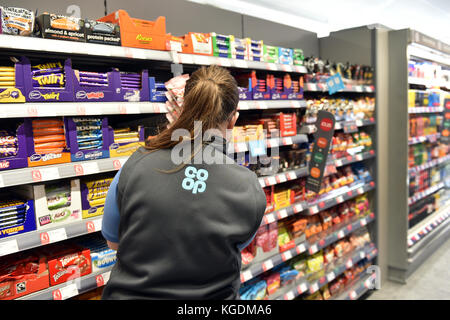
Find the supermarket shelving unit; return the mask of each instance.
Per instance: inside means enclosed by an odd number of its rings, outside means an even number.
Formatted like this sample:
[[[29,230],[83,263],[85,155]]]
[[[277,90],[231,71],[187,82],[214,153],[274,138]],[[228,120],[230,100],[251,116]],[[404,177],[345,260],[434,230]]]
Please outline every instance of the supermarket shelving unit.
[[[388,127],[390,141],[388,152],[388,180],[387,191],[389,195],[388,214],[388,235],[389,239],[388,262],[388,276],[390,280],[405,283],[410,275],[444,242],[450,238],[450,226],[448,217],[450,209],[448,205],[441,208],[413,227],[409,228],[409,205],[427,197],[446,186],[444,181],[421,192],[409,197],[408,188],[409,175],[413,174],[440,164],[448,163],[448,156],[415,167],[408,170],[408,146],[426,141],[435,141],[440,138],[440,134],[409,139],[409,115],[416,113],[441,113],[443,108],[418,107],[414,108],[408,107],[408,90],[411,85],[419,85],[427,87],[439,87],[443,90],[449,90],[450,82],[435,81],[408,77],[408,63],[411,57],[433,62],[445,66],[450,67],[450,46],[413,30],[407,30],[389,31],[389,107],[391,111],[389,114]]]
[[[170,72],[170,64],[181,64],[194,69],[200,65],[218,64],[225,67],[245,69],[254,69],[279,72],[306,73],[306,67],[183,54],[171,52],[140,49],[45,39],[0,35],[0,56],[27,55],[45,58],[66,57],[90,62],[143,64],[147,67],[155,64],[161,71]],[[0,117],[5,118],[14,118],[93,115],[159,115],[168,112],[164,103],[139,102],[80,103],[63,102],[59,103],[0,104]],[[18,185],[29,184],[120,170],[128,157],[119,157],[47,166],[0,171],[0,188],[13,187]],[[366,225],[371,224],[376,218],[376,202],[371,200],[372,214],[355,220],[349,221],[330,231],[324,238],[298,243],[294,249],[281,253],[266,256],[264,260],[242,271],[240,279],[244,282],[303,252],[312,254]],[[100,231],[102,217],[96,217],[44,231],[35,231],[0,239],[0,257],[33,248]],[[337,193],[333,193],[328,199],[317,203],[309,203],[301,202],[266,215],[262,224],[268,224],[295,214],[314,214],[376,188],[375,180],[349,188],[344,188]],[[377,242],[375,237],[374,243],[353,253],[327,273],[326,277],[312,282],[305,279],[284,289],[285,293],[278,292],[272,299],[292,299],[303,293],[313,293],[365,257],[375,261],[377,254]],[[109,269],[20,298],[23,299],[67,299],[105,284],[109,278]],[[239,102],[239,110],[292,109],[292,110],[306,108],[305,100],[251,101]],[[304,142],[314,133],[314,125],[303,127],[303,131],[295,136],[265,140],[267,147],[287,146]],[[301,168],[258,179],[262,187],[281,183],[307,176],[307,168]],[[359,154],[341,159],[329,160],[337,167],[361,161],[370,161],[372,168],[376,157],[375,147],[373,151]],[[343,91],[370,94],[375,92],[374,86],[359,86],[347,86]],[[356,127],[368,127],[373,133],[376,127],[376,119],[355,122]],[[305,92],[326,92],[326,86],[314,84],[305,84]],[[247,143],[234,143],[229,152],[248,152],[249,148]],[[336,130],[341,130],[346,123],[336,123]],[[377,234],[374,228],[372,234]],[[297,292],[294,296],[293,289]]]

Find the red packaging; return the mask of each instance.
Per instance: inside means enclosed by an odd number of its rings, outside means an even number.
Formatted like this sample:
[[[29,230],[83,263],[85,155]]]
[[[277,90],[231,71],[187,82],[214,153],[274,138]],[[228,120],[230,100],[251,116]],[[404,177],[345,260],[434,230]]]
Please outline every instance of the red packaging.
[[[275,272],[266,277],[267,290],[267,294],[270,295],[276,292],[277,290],[280,286],[281,281],[280,278],[280,274],[277,272]]]
[[[268,232],[269,236],[268,243],[268,247],[269,251],[274,249],[277,247],[278,237],[278,228],[276,223],[273,223],[269,225]]]
[[[45,289],[49,287],[49,271],[48,271],[45,257],[37,254],[29,255],[20,254],[7,257],[3,257],[0,266],[0,300],[11,300],[41,290]]]
[[[52,286],[66,282],[66,281],[81,277],[91,273],[92,269],[90,253],[90,250],[77,245],[72,245],[69,247],[60,245],[50,248],[42,248],[47,257],[50,281],[50,285]]]

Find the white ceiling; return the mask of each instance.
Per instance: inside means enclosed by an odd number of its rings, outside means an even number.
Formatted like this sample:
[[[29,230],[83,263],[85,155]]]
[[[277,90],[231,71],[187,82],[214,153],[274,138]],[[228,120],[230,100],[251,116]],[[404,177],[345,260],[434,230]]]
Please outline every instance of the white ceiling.
[[[319,37],[327,36],[330,32],[364,25],[381,24],[394,29],[410,28],[450,44],[450,0],[187,0],[193,2],[210,5],[224,9],[288,25],[317,33]]]

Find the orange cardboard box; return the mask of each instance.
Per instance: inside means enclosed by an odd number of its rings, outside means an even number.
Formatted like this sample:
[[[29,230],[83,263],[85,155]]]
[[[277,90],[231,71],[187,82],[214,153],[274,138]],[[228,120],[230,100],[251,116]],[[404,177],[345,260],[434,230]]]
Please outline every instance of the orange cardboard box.
[[[211,56],[213,55],[212,36],[208,33],[200,33],[190,32],[184,36],[183,53],[192,54],[197,54]]]
[[[166,38],[167,40],[165,19],[164,15],[159,17],[154,21],[150,21],[141,19],[131,18],[125,10],[119,10],[97,20],[99,21],[117,24],[120,26],[121,34],[121,42],[122,46],[157,50],[166,50]]]

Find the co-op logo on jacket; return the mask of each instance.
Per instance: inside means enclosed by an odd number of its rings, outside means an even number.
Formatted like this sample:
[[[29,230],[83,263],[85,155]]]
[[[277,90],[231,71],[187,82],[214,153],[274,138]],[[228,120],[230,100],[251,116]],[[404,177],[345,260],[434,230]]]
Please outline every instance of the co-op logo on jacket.
[[[182,188],[186,190],[192,190],[192,194],[200,193],[204,192],[206,189],[206,181],[208,178],[208,171],[204,169],[199,169],[197,170],[194,166],[190,166],[185,169],[185,174],[186,178],[183,179],[182,184]]]

